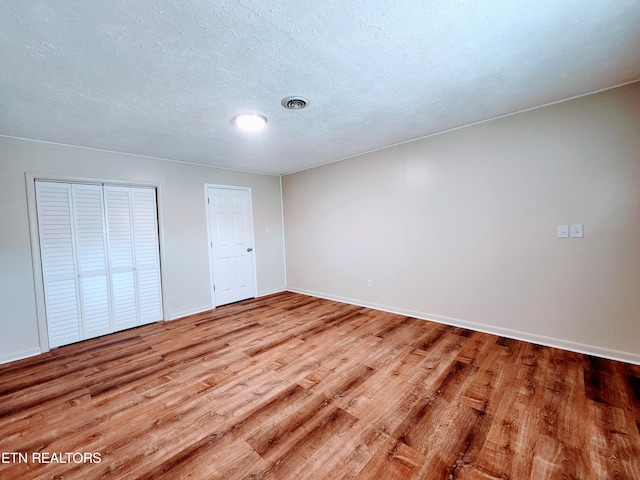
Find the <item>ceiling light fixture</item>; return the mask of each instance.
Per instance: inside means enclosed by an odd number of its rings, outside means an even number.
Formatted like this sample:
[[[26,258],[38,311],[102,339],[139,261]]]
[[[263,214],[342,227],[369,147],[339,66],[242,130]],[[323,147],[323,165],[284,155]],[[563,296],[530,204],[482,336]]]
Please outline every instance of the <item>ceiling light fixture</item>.
[[[302,97],[296,97],[292,96],[283,98],[281,102],[282,106],[288,109],[302,109],[308,106],[309,102],[306,98]]]
[[[267,118],[259,114],[243,113],[244,114],[239,114],[233,117],[232,122],[235,125],[239,128],[248,131],[257,131],[261,130],[266,126],[267,122]]]

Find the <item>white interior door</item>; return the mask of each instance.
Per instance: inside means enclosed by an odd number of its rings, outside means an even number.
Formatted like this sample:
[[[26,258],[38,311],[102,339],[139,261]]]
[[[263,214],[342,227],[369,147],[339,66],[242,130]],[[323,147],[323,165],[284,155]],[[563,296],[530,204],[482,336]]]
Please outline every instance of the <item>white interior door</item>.
[[[250,191],[244,188],[224,187],[207,187],[207,198],[211,264],[213,272],[213,292],[214,306],[219,306],[256,296],[253,244],[252,211]]]

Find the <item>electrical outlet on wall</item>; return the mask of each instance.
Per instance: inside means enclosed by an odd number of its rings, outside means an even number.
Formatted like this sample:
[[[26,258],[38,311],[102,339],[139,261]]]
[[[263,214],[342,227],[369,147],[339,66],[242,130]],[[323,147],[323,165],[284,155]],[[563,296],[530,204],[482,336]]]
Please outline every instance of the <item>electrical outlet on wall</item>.
[[[574,238],[583,238],[584,236],[584,228],[583,224],[572,224],[571,227],[571,237]]]
[[[569,225],[567,224],[563,224],[561,225],[557,225],[557,237],[560,238],[569,238]]]
[[[368,288],[372,288],[373,287],[373,283],[372,279],[367,279],[367,286]]]

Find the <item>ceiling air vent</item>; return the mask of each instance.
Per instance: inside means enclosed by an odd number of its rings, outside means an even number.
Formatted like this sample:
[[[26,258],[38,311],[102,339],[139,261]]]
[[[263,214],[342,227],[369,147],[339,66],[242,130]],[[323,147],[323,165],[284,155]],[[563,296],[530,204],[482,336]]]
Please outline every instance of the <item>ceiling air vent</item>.
[[[281,102],[282,106],[288,109],[302,109],[309,105],[309,101],[302,97],[285,97]]]

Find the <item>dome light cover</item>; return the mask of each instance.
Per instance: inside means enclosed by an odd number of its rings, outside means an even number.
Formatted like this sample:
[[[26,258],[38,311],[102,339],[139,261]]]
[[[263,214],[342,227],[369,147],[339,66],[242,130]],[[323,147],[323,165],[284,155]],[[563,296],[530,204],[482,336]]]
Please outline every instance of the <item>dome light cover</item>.
[[[244,114],[239,114],[233,117],[232,123],[242,130],[251,131],[257,131],[261,130],[266,127],[267,122],[267,118],[261,115],[252,113],[242,113]]]

